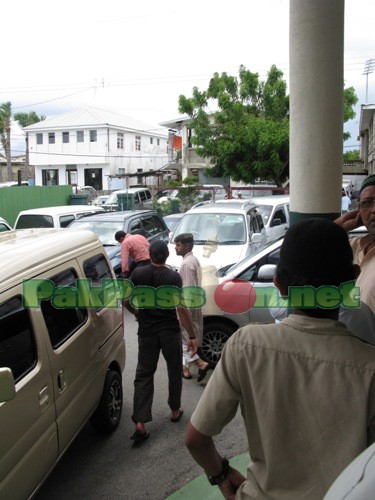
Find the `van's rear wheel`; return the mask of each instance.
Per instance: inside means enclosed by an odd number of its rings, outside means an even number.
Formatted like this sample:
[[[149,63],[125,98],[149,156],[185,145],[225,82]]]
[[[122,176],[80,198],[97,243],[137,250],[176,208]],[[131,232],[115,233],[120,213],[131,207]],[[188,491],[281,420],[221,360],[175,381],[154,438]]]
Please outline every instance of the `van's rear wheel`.
[[[220,359],[222,351],[226,342],[237,328],[224,323],[216,322],[210,322],[204,326],[202,346],[201,346],[199,355],[203,359],[213,365],[216,365]]]
[[[97,431],[103,433],[109,433],[114,431],[117,427],[120,421],[122,410],[123,400],[122,379],[118,372],[112,370],[108,370],[105,381],[101,399],[97,408],[90,420],[92,427]]]

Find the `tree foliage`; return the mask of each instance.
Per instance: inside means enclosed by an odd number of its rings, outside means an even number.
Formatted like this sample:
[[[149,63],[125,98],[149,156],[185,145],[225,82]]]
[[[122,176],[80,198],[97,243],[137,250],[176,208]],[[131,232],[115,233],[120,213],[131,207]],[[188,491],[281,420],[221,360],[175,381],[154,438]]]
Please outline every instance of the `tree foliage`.
[[[230,176],[234,180],[253,184],[257,179],[273,181],[278,187],[287,179],[289,171],[289,97],[286,92],[288,88],[281,71],[274,64],[270,69],[265,81],[260,81],[258,74],[250,72],[244,66],[240,66],[238,77],[225,73],[213,75],[206,90],[202,91],[194,86],[191,98],[181,95],[179,99],[179,112],[188,115],[191,119],[189,127],[193,132],[191,141],[201,157],[210,158],[213,165],[211,176],[222,177]],[[354,106],[358,101],[354,88],[350,87],[344,90],[344,123],[355,116]],[[344,133],[344,141],[351,135]]]
[[[277,185],[281,184],[288,176],[289,145],[288,98],[286,94],[286,82],[282,79],[283,73],[273,65],[265,82],[261,82],[257,73],[252,73],[241,65],[238,77],[215,73],[211,79],[207,91],[201,91],[194,86],[192,98],[179,97],[179,111],[190,116],[192,119],[189,125],[194,132],[192,143],[196,146],[198,154],[204,157],[210,157],[214,167],[211,175],[217,177],[231,176],[233,180],[251,183],[258,179],[274,181]],[[211,112],[211,106],[215,106],[216,111]]]
[[[360,160],[359,152],[358,148],[357,150],[351,150],[344,153],[343,157],[343,161],[346,162],[352,162]]]
[[[356,94],[354,87],[344,88],[344,123],[354,118],[356,114],[354,108],[358,101],[358,97]],[[344,132],[344,142],[351,137],[351,134],[348,132]]]
[[[11,181],[13,180],[12,168],[11,163],[11,139],[10,135],[11,133],[11,129],[12,111],[11,102],[7,102],[0,105],[0,139],[3,149],[5,157],[7,161],[7,172],[8,180]],[[1,172],[1,181],[3,180]]]
[[[36,111],[33,111],[29,113],[15,113],[13,117],[14,119],[18,121],[19,125],[22,127],[24,127],[37,123],[46,119],[47,118],[43,115],[38,116],[35,112]]]

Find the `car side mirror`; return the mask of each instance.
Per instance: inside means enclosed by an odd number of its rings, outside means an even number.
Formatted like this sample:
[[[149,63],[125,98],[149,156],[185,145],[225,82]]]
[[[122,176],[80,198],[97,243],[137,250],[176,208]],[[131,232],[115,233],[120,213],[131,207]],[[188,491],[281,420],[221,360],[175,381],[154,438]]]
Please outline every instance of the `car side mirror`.
[[[14,399],[16,392],[15,387],[15,383],[13,373],[10,368],[0,368],[0,403]]]
[[[281,225],[281,219],[277,218],[272,221],[270,226],[273,227]]]
[[[258,276],[259,281],[273,281],[276,271],[276,265],[274,264],[265,264],[259,268],[257,278]]]
[[[251,243],[254,244],[258,244],[262,242],[262,237],[261,233],[253,233],[253,235],[251,237]]]

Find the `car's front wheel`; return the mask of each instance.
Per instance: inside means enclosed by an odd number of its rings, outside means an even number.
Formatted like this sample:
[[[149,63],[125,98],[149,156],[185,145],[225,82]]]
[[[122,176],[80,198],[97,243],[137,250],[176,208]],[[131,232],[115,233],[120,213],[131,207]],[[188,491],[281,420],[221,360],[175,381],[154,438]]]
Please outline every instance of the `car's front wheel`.
[[[216,321],[205,324],[204,328],[202,345],[200,349],[200,356],[206,361],[213,365],[216,365],[220,359],[223,348],[230,336],[236,331],[238,327]]]
[[[113,432],[117,427],[120,421],[122,411],[123,399],[122,380],[120,374],[113,370],[108,370],[106,376],[101,399],[97,408],[90,420],[92,427],[99,432],[106,433]]]

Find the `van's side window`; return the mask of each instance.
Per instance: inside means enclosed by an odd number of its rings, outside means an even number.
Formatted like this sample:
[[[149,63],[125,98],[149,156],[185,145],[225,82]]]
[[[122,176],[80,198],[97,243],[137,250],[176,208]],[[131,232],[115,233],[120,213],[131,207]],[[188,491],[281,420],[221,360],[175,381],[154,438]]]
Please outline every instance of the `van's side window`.
[[[77,331],[87,320],[88,314],[86,308],[66,307],[57,308],[52,305],[51,300],[43,300],[41,303],[41,308],[48,331],[52,346],[55,349],[61,345]],[[75,287],[77,275],[71,268],[54,276],[49,278],[55,285],[55,287]],[[68,297],[68,294],[61,296],[61,302],[65,303],[64,297]]]
[[[83,266],[85,277],[91,279],[93,286],[97,286],[105,290],[105,292],[101,292],[101,296],[104,304],[107,304],[112,301],[116,294],[115,284],[112,275],[111,271],[105,258],[101,253],[84,261]],[[97,311],[102,309],[102,307],[96,307]],[[102,282],[102,280],[107,280],[109,281]]]
[[[61,228],[65,228],[75,219],[74,215],[64,215],[59,217],[60,226]]]
[[[0,305],[0,367],[8,367],[12,370],[14,378],[16,382],[36,366],[37,359],[37,353],[34,334],[31,323],[28,310],[23,308],[22,301],[22,297],[16,296]]]
[[[146,195],[145,191],[140,191],[139,193],[141,203],[142,202],[146,201]]]

